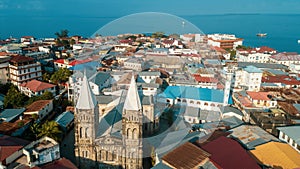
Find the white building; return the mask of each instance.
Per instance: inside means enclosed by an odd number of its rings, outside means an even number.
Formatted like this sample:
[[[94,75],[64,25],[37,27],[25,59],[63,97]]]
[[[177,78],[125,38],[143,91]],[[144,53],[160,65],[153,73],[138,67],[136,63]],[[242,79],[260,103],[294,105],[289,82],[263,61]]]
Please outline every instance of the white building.
[[[9,63],[10,57],[8,56],[0,56],[0,83],[4,84],[8,82],[9,78]]]
[[[161,77],[160,76],[160,72],[152,71],[142,71],[144,72],[140,72],[139,71],[138,76],[143,82],[148,83],[149,83],[157,78]]]
[[[34,61],[34,59],[29,57],[23,56],[13,56],[9,63],[9,74],[11,83],[15,85],[19,85],[25,82],[27,82],[34,79],[41,79],[42,73],[41,67],[40,63]]]
[[[288,126],[286,127],[277,127],[277,128],[279,131],[279,139],[287,143],[293,148],[300,153],[300,126]]]
[[[291,63],[289,69],[290,67],[290,71],[293,73],[300,74],[300,63]]]
[[[125,61],[124,62],[124,68],[127,69],[139,71],[146,69],[146,66],[144,60],[141,58],[137,58],[131,57],[133,58],[130,58]]]
[[[21,84],[18,86],[21,92],[30,97],[35,96],[39,96],[46,92],[47,91],[51,92],[55,97],[56,93],[55,85],[49,83],[43,82],[36,80],[30,80],[32,81],[25,82]]]
[[[208,36],[207,34],[208,42],[207,40],[208,45],[215,46],[225,49],[236,49],[237,46],[241,46],[243,43],[243,39],[239,38],[238,39],[235,35],[229,34],[209,34]]]
[[[273,49],[265,46],[259,48],[245,49],[247,50],[240,49],[236,51],[236,55],[237,61],[242,62],[249,62],[262,63],[266,63],[270,61],[270,57],[277,52]]]
[[[39,100],[34,102],[27,107],[25,113],[24,111],[24,115],[31,115],[35,114],[40,119],[38,120],[42,120],[50,114],[48,113],[51,113],[53,109],[53,101],[51,100]]]
[[[283,53],[279,53],[270,57],[270,62],[275,63],[282,64],[288,66],[289,68],[291,64],[300,64],[300,55],[298,53],[294,52],[281,52]]]
[[[263,72],[259,69],[253,66],[248,66],[246,67],[235,71],[235,81],[234,88],[237,89],[241,89],[243,88],[249,91],[259,91],[260,89],[262,76]]]
[[[172,105],[176,105],[177,104],[182,106],[195,107],[201,108],[201,110],[220,111],[220,107],[224,105],[228,105],[229,102],[231,102],[229,99],[225,101],[223,99],[227,97],[224,95],[224,91],[220,90],[204,88],[200,88],[183,86],[168,86],[164,91],[164,92],[158,95],[160,102]]]
[[[30,168],[36,166],[41,165],[46,163],[51,162],[60,158],[60,154],[59,143],[52,139],[53,138],[46,137],[44,137],[36,141],[34,141],[28,145],[24,147],[23,152],[23,153],[26,157],[27,163],[26,163]]]

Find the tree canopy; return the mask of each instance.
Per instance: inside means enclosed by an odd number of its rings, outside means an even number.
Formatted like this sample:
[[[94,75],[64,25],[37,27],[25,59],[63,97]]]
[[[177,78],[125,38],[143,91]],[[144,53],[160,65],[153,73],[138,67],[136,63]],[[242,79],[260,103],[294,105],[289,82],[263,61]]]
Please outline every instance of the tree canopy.
[[[24,107],[26,104],[27,99],[28,101],[28,97],[24,94],[20,92],[16,86],[11,85],[5,97],[4,98],[4,107],[7,108],[17,108]]]
[[[50,81],[54,83],[55,84],[56,84],[68,81],[68,79],[71,75],[72,74],[71,71],[66,68],[61,68],[53,74],[50,79]]]
[[[34,123],[30,126],[30,132],[28,133],[28,137],[33,137],[34,139],[38,139],[43,137],[46,136],[52,138],[57,141],[61,141],[61,136],[62,132],[59,128],[59,124],[54,121],[46,121],[46,122],[42,124]]]
[[[168,37],[163,33],[165,32],[156,32],[152,34],[151,37],[156,38],[163,38]]]
[[[60,32],[56,32],[55,34],[57,37],[58,38],[63,38],[68,37],[68,35],[69,31],[66,29],[61,30]]]

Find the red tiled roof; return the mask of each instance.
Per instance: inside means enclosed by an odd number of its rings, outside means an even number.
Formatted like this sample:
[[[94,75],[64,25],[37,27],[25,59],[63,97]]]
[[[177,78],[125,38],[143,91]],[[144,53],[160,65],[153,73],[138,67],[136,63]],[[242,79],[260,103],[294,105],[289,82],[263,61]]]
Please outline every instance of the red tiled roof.
[[[33,103],[28,106],[27,105],[26,112],[31,112],[38,111],[45,107],[47,105],[51,103],[53,101],[51,100],[40,100],[33,102]]]
[[[278,61],[300,61],[300,55],[297,54],[299,53],[293,52],[281,52],[283,53],[279,53],[270,57],[271,58]]]
[[[169,44],[171,45],[175,42],[172,40],[166,40],[168,39],[162,41],[163,44]]]
[[[19,63],[31,61],[35,60],[33,58],[19,55],[15,56],[13,56],[10,61],[12,62]]]
[[[217,46],[212,46],[213,49],[219,52],[223,53],[227,53],[228,52],[224,49]]]
[[[56,63],[64,64],[64,59],[59,59],[57,60],[53,61]]]
[[[55,87],[55,85],[43,82],[36,80],[32,80],[28,82],[26,82],[21,84],[20,86],[25,87],[34,92],[42,91],[50,88]]]
[[[246,107],[253,107],[253,103],[251,102],[249,98],[241,95],[238,95],[237,98],[242,105]]]
[[[22,38],[26,39],[35,38],[33,36],[23,36]]]
[[[17,151],[21,149],[26,145],[30,143],[29,141],[18,138],[5,135],[1,136],[0,137],[0,160],[1,162],[11,155]]]
[[[241,145],[237,142],[229,138],[222,136],[217,139],[210,142],[201,147],[202,148],[206,151],[211,154],[211,155],[210,159],[217,164],[223,168],[234,169],[260,169],[260,168],[254,159],[249,155],[245,149],[243,149]]]
[[[254,100],[266,100],[264,101],[272,100],[267,96],[271,94],[268,92],[255,92],[247,91],[247,94]]]
[[[195,79],[197,82],[206,83],[216,83],[219,81],[215,78],[211,77],[203,77],[199,75],[195,74],[196,75],[193,75]]]
[[[93,60],[89,58],[88,59],[80,60],[74,60],[68,63],[66,63],[64,59],[61,59],[54,61],[55,63],[66,64],[70,65],[71,66],[75,66],[76,65],[85,63],[90,62]]]
[[[300,85],[300,81],[299,81],[292,77],[285,75],[279,75],[275,76],[268,76],[262,77],[262,82],[265,83],[282,83],[288,85]]]
[[[260,47],[257,51],[257,52],[262,53],[268,52],[268,53],[272,52],[276,52],[276,50],[272,48],[265,46]]]
[[[124,43],[129,44],[133,42],[131,40],[123,39],[124,40],[120,40],[119,43]]]

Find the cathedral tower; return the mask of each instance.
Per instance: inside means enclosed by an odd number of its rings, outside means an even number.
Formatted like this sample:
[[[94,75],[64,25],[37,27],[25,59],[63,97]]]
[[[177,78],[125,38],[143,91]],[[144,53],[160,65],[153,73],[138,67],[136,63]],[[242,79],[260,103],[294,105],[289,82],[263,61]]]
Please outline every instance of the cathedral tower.
[[[86,76],[84,75],[81,88],[79,93],[79,97],[76,105],[75,112],[75,120],[74,118],[75,126],[75,154],[77,165],[81,168],[90,168],[95,164],[91,161],[95,161],[96,158],[94,154],[94,141],[96,137],[96,130],[98,126],[99,119],[97,102],[93,94]]]
[[[126,98],[123,109],[122,118],[122,132],[125,149],[125,159],[123,165],[124,168],[129,169],[141,169],[142,167],[142,160],[143,155],[142,146],[142,140],[143,118],[142,107],[141,103],[140,98],[135,80],[134,75],[132,75],[130,86],[128,90]]]

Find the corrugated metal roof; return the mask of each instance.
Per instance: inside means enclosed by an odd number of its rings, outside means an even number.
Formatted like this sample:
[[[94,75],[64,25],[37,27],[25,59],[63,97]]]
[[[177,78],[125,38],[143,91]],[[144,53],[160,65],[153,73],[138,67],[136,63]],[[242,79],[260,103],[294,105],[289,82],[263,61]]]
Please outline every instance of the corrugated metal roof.
[[[277,129],[281,131],[291,138],[292,139],[299,145],[300,145],[300,126],[288,126],[286,127],[277,127]]]
[[[256,147],[256,149],[250,151],[260,162],[266,165],[278,168],[280,167],[283,168],[291,168],[289,169],[295,168],[299,168],[300,166],[300,154],[287,144],[286,143],[274,142],[270,142]]]
[[[174,168],[189,169],[197,167],[199,167],[202,162],[204,165],[205,160],[207,160],[210,155],[210,154],[193,144],[188,142],[184,144],[175,149],[164,156],[162,157],[163,163],[166,163],[174,167]]]
[[[59,115],[55,120],[59,125],[65,128],[74,120],[74,114],[68,111],[69,112],[65,112]]]
[[[261,128],[257,126],[247,125],[243,125],[230,130],[230,132],[233,132],[230,135],[230,137],[236,138],[238,140],[248,149],[254,149],[255,147],[255,146],[271,141],[279,141],[277,138],[268,133],[264,130]]]
[[[168,86],[162,94],[159,95],[162,96],[166,98],[176,99],[177,98],[182,98],[198,100],[209,101],[214,102],[223,103],[224,91],[220,90],[204,88],[200,88],[185,86]]]
[[[0,119],[5,120],[3,121],[9,122],[14,119],[21,115],[25,110],[25,108],[20,108],[22,109],[5,109],[1,112],[0,117]]]

